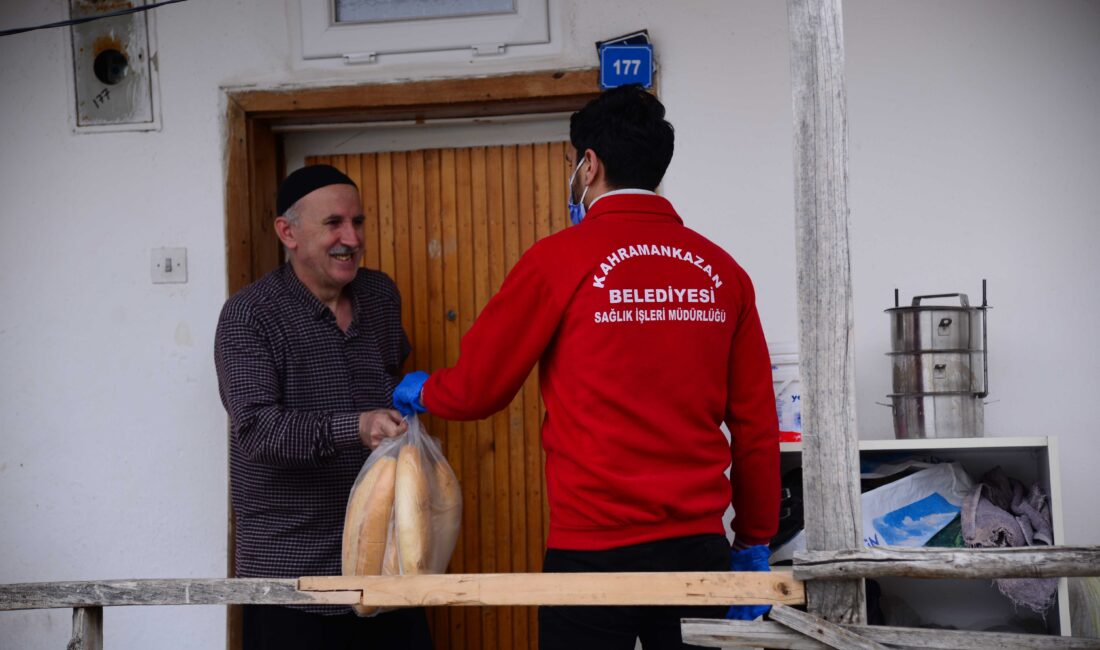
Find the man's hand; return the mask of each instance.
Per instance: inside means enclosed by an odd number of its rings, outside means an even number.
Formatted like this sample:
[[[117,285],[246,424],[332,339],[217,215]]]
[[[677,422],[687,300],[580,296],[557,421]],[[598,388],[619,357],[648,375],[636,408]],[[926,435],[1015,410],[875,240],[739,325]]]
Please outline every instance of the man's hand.
[[[415,371],[405,375],[394,391],[393,396],[394,407],[402,414],[407,417],[427,411],[420,399],[423,386],[429,377],[428,373],[421,371]]]
[[[770,554],[769,548],[764,545],[755,545],[741,550],[731,549],[731,571],[751,571],[770,572],[769,560]],[[744,620],[751,621],[767,613],[771,609],[771,605],[732,605],[726,615],[726,619]]]
[[[408,429],[408,425],[399,412],[391,409],[380,409],[359,413],[359,434],[363,445],[374,451],[384,439],[393,437],[403,434]]]

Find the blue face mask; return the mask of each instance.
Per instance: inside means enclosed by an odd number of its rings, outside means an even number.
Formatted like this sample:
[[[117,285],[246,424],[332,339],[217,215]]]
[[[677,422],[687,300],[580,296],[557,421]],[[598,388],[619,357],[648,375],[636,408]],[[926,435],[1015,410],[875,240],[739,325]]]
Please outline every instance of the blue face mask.
[[[577,204],[573,202],[573,183],[578,172],[581,166],[586,161],[582,160],[577,166],[571,176],[568,183],[568,207],[570,219],[573,225],[577,225],[583,220],[586,213],[586,209],[583,202],[589,188],[586,185]]]

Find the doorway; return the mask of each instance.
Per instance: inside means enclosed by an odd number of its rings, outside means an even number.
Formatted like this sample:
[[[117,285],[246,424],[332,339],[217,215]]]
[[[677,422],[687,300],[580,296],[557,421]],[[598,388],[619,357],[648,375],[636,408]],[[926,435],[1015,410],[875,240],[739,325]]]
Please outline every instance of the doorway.
[[[487,146],[307,157],[304,162],[332,164],[358,183],[364,208],[364,266],[385,271],[397,284],[402,300],[402,321],[414,348],[405,369],[435,370],[456,363],[460,340],[521,254],[538,239],[561,229],[568,222],[562,198],[567,176],[566,142]],[[507,409],[488,419],[463,424],[428,417],[424,425],[439,441],[463,488],[463,524],[449,570],[454,573],[519,573],[540,571],[546,535],[548,511],[543,491],[543,456],[539,435],[543,414],[536,369]],[[537,623],[535,607],[429,608],[429,617],[438,648],[535,648]]]
[[[414,347],[407,369],[433,369],[455,363],[460,339],[520,255],[535,241],[567,225],[564,203],[568,145],[560,140],[521,144],[487,144],[309,157],[341,168],[359,184],[367,223],[363,264],[385,271],[395,279],[403,299],[403,322]],[[508,115],[552,114],[575,110],[599,93],[594,70],[366,87],[263,93],[256,91],[230,92],[227,189],[227,232],[230,294],[279,264],[279,246],[272,230],[274,188],[287,170],[285,128],[304,124],[369,122],[424,123],[433,120]],[[440,440],[465,492],[462,532],[449,570],[453,572],[535,572],[540,571],[547,519],[539,428],[543,415],[535,372],[508,408],[490,419],[469,424],[429,419],[425,426]],[[461,608],[428,610],[437,647],[464,650],[536,647],[537,625],[534,608]],[[230,648],[239,647],[239,624],[231,611],[229,625]]]

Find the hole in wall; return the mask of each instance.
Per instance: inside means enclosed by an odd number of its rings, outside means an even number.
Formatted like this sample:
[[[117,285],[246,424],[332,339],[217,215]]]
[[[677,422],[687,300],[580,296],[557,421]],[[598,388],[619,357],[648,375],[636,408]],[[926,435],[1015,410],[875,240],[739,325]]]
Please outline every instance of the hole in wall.
[[[120,83],[125,77],[128,71],[128,59],[124,53],[116,49],[105,49],[94,58],[93,70],[95,75],[103,84],[112,85]]]

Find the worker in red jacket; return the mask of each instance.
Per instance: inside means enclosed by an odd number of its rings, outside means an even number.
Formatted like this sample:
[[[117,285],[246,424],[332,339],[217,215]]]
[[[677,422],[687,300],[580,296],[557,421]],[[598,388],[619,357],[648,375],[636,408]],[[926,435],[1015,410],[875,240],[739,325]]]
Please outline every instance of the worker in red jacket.
[[[537,242],[519,260],[462,340],[460,357],[453,368],[408,374],[395,391],[395,407],[407,414],[426,411],[448,420],[482,419],[507,406],[537,362],[547,414],[542,428],[550,517],[544,572],[729,571],[732,555],[722,518],[733,497],[733,565],[736,570],[767,570],[767,544],[777,529],[780,491],[778,430],[769,357],[749,276],[724,250],[687,227],[668,200],[654,193],[673,155],[673,130],[660,101],[639,86],[607,90],[570,118],[570,137],[578,162],[569,183],[570,214],[575,226]],[[541,649],[633,649],[637,637],[646,649],[681,648],[680,617],[723,617],[726,607],[542,607],[539,614]],[[733,608],[734,617],[756,617],[760,608]],[[732,437],[728,442],[720,427],[724,422]]]

